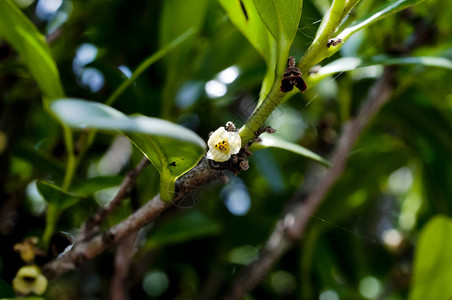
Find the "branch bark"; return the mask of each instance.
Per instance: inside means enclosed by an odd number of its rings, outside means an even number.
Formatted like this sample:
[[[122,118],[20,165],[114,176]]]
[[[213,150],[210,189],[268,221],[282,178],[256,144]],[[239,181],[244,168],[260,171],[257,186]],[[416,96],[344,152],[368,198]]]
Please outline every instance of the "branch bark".
[[[74,269],[80,266],[85,262],[104,252],[115,244],[132,234],[136,232],[142,227],[152,221],[164,211],[172,206],[173,202],[177,204],[204,186],[220,178],[221,171],[211,169],[208,164],[207,159],[203,158],[194,168],[180,178],[176,183],[176,194],[174,199],[170,202],[161,201],[160,194],[156,196],[123,221],[102,233],[83,241],[76,241],[72,248],[54,260],[43,266],[42,270],[44,275],[50,279],[55,277],[60,274]]]
[[[137,236],[137,231],[135,233],[126,238],[117,245],[114,264],[114,272],[110,288],[110,299],[115,300],[126,300],[130,299],[128,292],[127,285],[127,278],[131,259],[134,254],[134,244],[136,240]]]
[[[86,222],[83,226],[79,235],[76,240],[81,241],[85,240],[94,234],[98,232],[100,225],[102,222],[124,198],[128,193],[136,181],[137,177],[142,171],[149,163],[148,157],[143,157],[139,164],[131,171],[125,177],[120,186],[119,190],[113,199],[104,207],[102,207],[89,219]]]
[[[381,79],[374,84],[366,99],[362,105],[357,115],[345,125],[337,145],[331,156],[331,167],[310,192],[308,190],[306,199],[299,199],[298,204],[291,210],[282,216],[276,225],[276,227],[264,246],[259,259],[241,271],[236,278],[232,287],[230,295],[226,299],[230,300],[235,299],[241,299],[243,295],[250,291],[262,281],[276,261],[297,241],[301,239],[308,223],[311,217],[335,183],[344,171],[347,158],[356,142],[359,137],[375,115],[390,98],[393,91],[393,78],[395,71],[394,67],[386,67],[385,71]]]

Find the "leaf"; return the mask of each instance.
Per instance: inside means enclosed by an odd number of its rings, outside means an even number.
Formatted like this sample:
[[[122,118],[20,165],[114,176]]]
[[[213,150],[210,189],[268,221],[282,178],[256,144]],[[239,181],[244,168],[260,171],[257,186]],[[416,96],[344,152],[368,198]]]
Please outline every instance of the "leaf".
[[[46,217],[46,226],[42,240],[45,248],[47,246],[54,231],[59,217],[63,211],[76,204],[80,199],[85,198],[91,195],[95,192],[110,187],[119,185],[123,179],[118,176],[113,177],[97,177],[89,179],[77,184],[77,182],[71,190],[72,191],[65,191],[60,187],[46,180],[38,180],[36,183],[38,190],[44,199],[48,203],[48,207]]]
[[[449,268],[452,264],[452,220],[444,216],[436,216],[425,226],[420,235],[415,255],[413,279],[411,283],[410,300],[420,300],[425,299],[446,300],[452,298],[452,273]]]
[[[174,40],[189,29],[194,29],[198,34],[205,20],[206,12],[209,5],[207,0],[186,0],[182,1],[176,0],[166,0],[161,3],[163,4],[161,15],[159,30],[160,47],[163,48],[169,45]],[[176,92],[180,85],[185,79],[191,68],[191,64],[194,59],[196,41],[194,40],[197,36],[193,35],[187,40],[190,41],[181,45],[166,56],[164,61],[166,74],[165,86],[162,93],[162,117],[171,118],[171,109]]]
[[[160,25],[160,41],[161,47],[168,45],[184,33],[190,28],[192,28],[196,31],[198,31],[202,25],[208,5],[207,0],[189,0],[183,1],[173,0],[163,1],[163,6],[161,14]],[[184,48],[188,47],[189,48],[194,45],[186,44]],[[176,57],[179,54],[175,53]]]
[[[65,191],[60,187],[48,181],[44,180],[39,180],[35,183],[40,193],[48,204],[55,206],[61,211],[70,207],[77,203],[80,198],[85,197],[81,194],[78,194],[74,192]]]
[[[141,116],[133,116],[129,117],[118,111],[104,104],[77,99],[66,98],[55,101],[50,105],[50,109],[62,122],[75,129],[84,129],[89,128],[103,130],[109,132],[120,132],[127,136],[143,153],[159,171],[161,182],[161,195],[162,199],[169,201],[174,191],[174,183],[176,179],[194,166],[205,153],[206,145],[203,139],[185,127],[160,119]]]
[[[112,187],[119,186],[124,178],[121,176],[100,176],[86,179],[79,183],[75,183],[73,187],[72,187],[70,191],[83,197],[87,197],[93,195],[95,192]]]
[[[134,82],[135,82],[138,77],[148,68],[154,63],[170,52],[172,50],[177,47],[188,39],[194,35],[195,31],[192,27],[176,38],[167,45],[157,52],[145,59],[137,68],[132,74],[131,76],[121,83],[121,84],[112,94],[107,100],[105,104],[110,105]]]
[[[146,244],[146,249],[153,249],[159,247],[181,243],[197,238],[218,234],[221,230],[221,225],[210,219],[205,215],[199,211],[194,210],[179,217],[169,220],[154,230],[153,234],[148,240]]]
[[[14,154],[26,160],[31,163],[34,167],[42,172],[50,172],[54,176],[62,177],[64,174],[65,168],[63,164],[55,158],[44,152],[27,145],[28,146],[19,147],[16,149],[14,149]]]
[[[0,295],[3,297],[14,297],[15,293],[12,287],[12,286],[2,279],[0,279]]]
[[[68,192],[50,182],[43,180],[38,180],[36,183],[39,192],[48,204],[46,216],[46,226],[42,238],[42,245],[44,248],[48,247],[50,241],[55,229],[58,220],[63,210],[64,210],[76,204],[80,199],[83,196],[78,194]]]
[[[344,43],[348,38],[356,32],[386,17],[391,14],[395,13],[408,7],[409,7],[417,4],[425,0],[392,0],[380,7],[375,11],[368,15],[356,21],[350,26],[343,30],[343,31],[336,37],[342,39]],[[331,46],[330,51],[334,52],[342,47],[343,43],[340,43],[336,46]]]
[[[273,35],[271,35],[267,27],[263,22],[257,10],[253,0],[239,0],[235,1],[225,0],[219,0],[220,3],[226,11],[231,21],[247,39],[256,50],[264,59],[267,65],[267,71],[263,80],[259,100],[258,107],[269,92],[274,81],[277,58],[276,48],[276,41]]]
[[[296,34],[302,11],[302,0],[287,0],[283,1],[277,0],[254,0],[254,3],[259,14],[262,20],[276,40],[280,43],[286,43],[290,46]]]
[[[3,37],[20,55],[29,69],[32,75],[37,82],[44,95],[50,99],[60,98],[64,95],[62,86],[60,80],[58,70],[45,41],[43,37],[36,28],[18,8],[13,4],[11,0],[2,0],[0,3],[0,37]]]
[[[250,150],[258,150],[271,147],[286,150],[300,155],[309,158],[322,164],[328,167],[331,166],[329,162],[320,156],[309,150],[299,145],[282,139],[274,135],[269,135],[265,134],[260,136],[261,142],[255,143],[251,146]]]
[[[261,19],[252,0],[238,0],[234,1],[228,0],[218,0],[227,13],[231,21],[245,37],[261,56],[268,62],[271,56],[270,51],[275,42],[273,36],[269,35],[267,28]]]
[[[438,57],[418,56],[420,57],[392,57],[381,55],[369,59],[365,59],[353,57],[344,57],[336,60],[323,67],[317,72],[310,75],[309,80],[312,81],[319,81],[328,76],[337,73],[354,70],[358,68],[379,65],[422,65],[428,67],[437,67],[452,70],[452,60],[446,58]]]
[[[271,34],[276,39],[276,46],[270,48],[270,59],[268,63],[268,69],[263,82],[258,103],[259,107],[273,88],[274,91],[277,85],[279,88],[279,81],[277,77],[282,75],[287,66],[287,60],[289,56],[289,52],[297,31],[299,22],[301,17],[302,7],[302,0],[288,0],[284,1],[274,0],[253,0],[256,8],[263,22],[266,26]]]

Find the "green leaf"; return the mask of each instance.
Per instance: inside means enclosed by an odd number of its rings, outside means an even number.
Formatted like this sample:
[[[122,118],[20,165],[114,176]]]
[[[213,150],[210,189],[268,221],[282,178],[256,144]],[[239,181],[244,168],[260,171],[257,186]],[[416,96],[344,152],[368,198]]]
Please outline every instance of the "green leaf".
[[[193,29],[198,33],[203,25],[209,4],[207,0],[186,0],[182,1],[176,0],[166,0],[162,2],[162,9],[159,29],[160,47],[164,48],[189,29]],[[175,94],[180,84],[184,81],[192,66],[191,64],[194,60],[195,52],[194,45],[200,45],[194,40],[197,36],[193,35],[187,40],[189,41],[180,46],[165,57],[165,65],[166,77],[165,86],[162,93],[162,116],[166,118],[171,118],[171,110],[174,100]]]
[[[299,145],[285,140],[274,135],[269,135],[265,134],[260,136],[261,142],[255,143],[251,146],[250,150],[258,150],[271,147],[286,150],[300,155],[309,158],[322,164],[328,167],[331,166],[329,162],[320,156],[309,150]]]
[[[0,279],[0,295],[3,297],[14,297],[15,293],[12,287],[12,286],[2,279]]]
[[[58,177],[62,177],[64,174],[65,168],[61,161],[58,160],[54,157],[44,152],[27,145],[28,146],[19,147],[16,149],[14,149],[14,154],[26,160],[32,164],[37,169],[43,172],[50,172],[53,176]]]
[[[417,57],[392,57],[381,55],[368,59],[352,57],[346,57],[338,59],[330,63],[323,67],[317,72],[309,76],[309,81],[319,81],[328,76],[337,73],[354,70],[358,68],[379,65],[420,65],[428,67],[437,67],[452,70],[452,60],[446,58],[421,56]]]
[[[83,197],[87,197],[92,195],[96,192],[101,190],[120,185],[124,178],[121,176],[98,176],[100,177],[95,177],[84,180],[79,183],[75,183],[73,187],[69,190],[74,193],[79,195]]]
[[[70,207],[77,203],[80,198],[84,197],[83,195],[78,193],[65,191],[60,187],[52,183],[45,180],[39,180],[35,183],[40,193],[48,204],[56,206],[61,211]]]
[[[46,217],[46,226],[42,240],[45,248],[47,246],[54,231],[60,215],[63,211],[76,204],[83,198],[85,198],[91,195],[95,192],[110,187],[119,185],[122,181],[122,177],[117,176],[113,177],[97,177],[88,179],[80,183],[76,183],[70,191],[65,191],[60,187],[50,182],[43,180],[38,180],[36,183],[38,190],[48,204],[48,207]]]
[[[275,40],[269,33],[265,25],[261,19],[252,0],[239,0],[235,1],[227,0],[218,0],[227,13],[231,21],[245,37],[261,56],[268,62],[271,56],[270,51],[274,46]]]
[[[145,247],[148,249],[153,249],[159,247],[181,243],[197,238],[218,234],[221,230],[220,224],[210,219],[205,215],[199,211],[194,210],[174,219],[169,220],[154,230],[152,235],[148,240]]]
[[[45,250],[48,246],[51,238],[53,234],[60,215],[61,215],[62,211],[74,205],[79,201],[82,196],[78,194],[72,193],[65,191],[61,188],[50,182],[43,180],[38,180],[36,183],[38,190],[44,199],[48,204],[46,216],[46,226],[43,235],[42,240],[42,244]]]
[[[444,216],[438,216],[429,221],[421,233],[416,251],[415,257],[413,278],[411,283],[410,300],[421,300],[425,299],[446,300],[452,298],[452,274],[450,267],[452,264],[452,220]]]
[[[270,90],[274,81],[275,73],[275,69],[277,61],[277,45],[274,37],[263,22],[257,10],[253,0],[240,0],[236,1],[224,0],[219,0],[220,3],[226,11],[231,21],[247,39],[251,44],[260,54],[266,62],[267,66],[267,71],[262,84],[258,106],[263,101]]]
[[[0,3],[0,37],[3,37],[20,55],[29,69],[32,75],[37,82],[44,95],[50,99],[60,98],[64,95],[57,68],[55,63],[52,58],[44,38],[36,28],[18,8],[13,4],[11,0],[2,0]]]
[[[344,43],[348,38],[356,32],[392,14],[409,7],[417,4],[425,0],[392,0],[380,7],[375,11],[364,17],[359,20],[355,21],[352,25],[343,30],[343,31],[336,37],[342,39]],[[342,47],[343,43],[340,43],[336,46],[332,46],[328,48],[330,52],[334,52]]]
[[[124,81],[122,83],[112,94],[107,100],[106,103],[107,105],[111,105],[134,81],[147,69],[154,63],[163,57],[167,54],[172,50],[177,47],[195,34],[195,29],[191,28],[176,38],[167,45],[157,52],[145,59],[137,68],[132,74],[131,76]]]
[[[73,128],[78,129],[88,128],[102,130],[109,132],[120,132],[127,136],[148,158],[160,173],[161,185],[161,195],[162,199],[169,201],[174,191],[174,183],[176,179],[194,166],[205,153],[206,145],[202,138],[191,131],[179,125],[160,119],[141,116],[133,116],[129,117],[118,111],[104,104],[71,98],[55,100],[50,106],[51,111],[64,123]]]
[[[282,1],[278,0],[254,0],[254,3],[259,14],[262,20],[276,40],[280,43],[288,44],[290,46],[296,34],[302,11],[302,0],[286,0]]]

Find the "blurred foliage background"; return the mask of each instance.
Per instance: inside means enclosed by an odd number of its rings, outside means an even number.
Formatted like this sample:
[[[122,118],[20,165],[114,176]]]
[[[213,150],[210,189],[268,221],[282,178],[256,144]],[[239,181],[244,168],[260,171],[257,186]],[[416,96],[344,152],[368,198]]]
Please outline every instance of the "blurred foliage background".
[[[452,45],[450,20],[452,3],[444,0],[433,0],[424,2],[386,18],[354,35],[336,55],[320,63],[324,65],[343,57],[378,61],[367,66],[328,75],[302,94],[297,94],[275,110],[267,123],[277,130],[276,134],[326,157],[337,142],[342,126],[355,112],[373,84],[382,74],[386,54],[404,58],[401,48],[422,25],[428,27],[424,44],[410,51],[410,55],[446,59],[446,64],[437,68],[424,61],[399,66],[396,73],[394,95],[361,138],[348,158],[347,169],[311,220],[303,240],[285,255],[247,299],[406,299],[450,299],[451,290],[444,287],[444,282],[451,282],[452,272],[445,266],[452,261],[451,224],[448,218],[434,216],[452,214],[452,75],[451,71]],[[198,30],[144,72],[114,103],[113,107],[126,114],[137,114],[166,119],[191,129],[206,140],[209,133],[230,120],[240,128],[254,109],[266,70],[265,61],[231,22],[220,3],[214,0],[160,1],[90,0],[16,0],[16,4],[46,38],[66,95],[105,103],[112,93],[144,60],[192,27]],[[316,163],[296,154],[278,149],[263,149],[250,158],[250,169],[236,177],[230,176],[229,183],[200,189],[182,206],[170,210],[139,232],[127,279],[131,299],[216,299],[225,293],[239,270],[257,258],[259,251],[283,211],[290,208],[290,199],[305,183],[306,175]],[[12,246],[30,235],[42,237],[46,224],[46,202],[37,189],[37,179],[45,179],[60,184],[64,178],[66,155],[62,128],[43,107],[42,92],[14,46],[0,39],[0,237],[0,297],[14,297],[10,283],[23,262]],[[141,160],[142,154],[126,139],[118,135],[99,133],[79,164],[74,182],[101,176],[108,178],[109,189],[94,188],[90,195],[61,212],[52,243],[60,236],[75,234],[83,221],[114,195],[123,176]],[[48,299],[105,299],[109,297],[115,253],[114,249],[51,282],[45,295]],[[151,164],[143,171],[129,196],[107,220],[106,228],[120,221],[159,192],[159,174]],[[306,0],[291,54],[299,60],[313,40],[321,19],[330,6],[330,1]],[[381,1],[362,1],[349,18],[359,18],[380,7]],[[436,289],[441,295],[422,297],[427,285],[430,292]],[[37,258],[38,265],[52,258]],[[75,142],[84,134],[75,132]],[[420,284],[418,292],[413,280]]]

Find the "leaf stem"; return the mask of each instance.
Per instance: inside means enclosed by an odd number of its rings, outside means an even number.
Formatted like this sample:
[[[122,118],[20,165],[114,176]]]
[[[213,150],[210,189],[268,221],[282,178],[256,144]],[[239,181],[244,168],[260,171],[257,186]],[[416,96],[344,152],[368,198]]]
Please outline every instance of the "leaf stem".
[[[63,124],[63,130],[67,153],[67,167],[65,175],[62,186],[63,190],[67,191],[69,188],[71,184],[76,168],[76,161],[74,153],[73,136],[71,129],[67,126],[68,125]]]
[[[271,89],[267,96],[265,98],[261,105],[257,107],[244,126],[240,129],[239,133],[242,141],[243,146],[255,137],[254,133],[264,124],[267,119],[271,114],[277,107],[281,102],[285,95],[279,90],[279,76],[276,76]]]
[[[52,236],[54,232],[58,217],[58,210],[56,205],[54,204],[49,204],[47,208],[46,217],[46,224],[43,235],[42,236],[42,240],[41,244],[44,250],[47,251]]]
[[[275,70],[275,77],[271,89],[262,102],[253,113],[244,126],[241,128],[239,133],[242,138],[242,146],[254,138],[254,132],[260,128],[271,114],[285,98],[286,94],[279,91],[280,80],[286,66],[286,62],[290,48],[290,44],[284,43],[284,39],[279,39]],[[300,70],[305,73],[315,64],[325,58],[328,54],[327,42],[341,22],[346,0],[334,0],[330,10],[322,22],[314,41],[308,49],[306,53],[299,63]]]
[[[328,56],[328,49],[327,44],[329,39],[340,24],[342,20],[345,6],[346,0],[334,0],[331,7],[329,11],[324,18],[319,28],[315,38],[303,57],[300,61],[298,65],[302,73],[307,73],[310,68]]]

